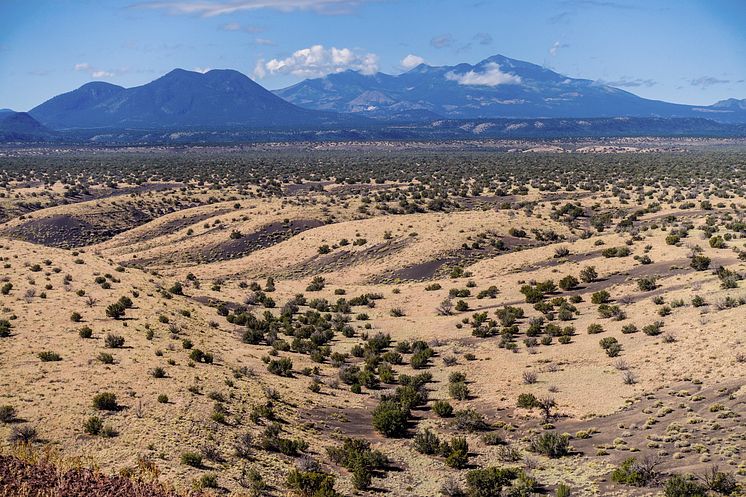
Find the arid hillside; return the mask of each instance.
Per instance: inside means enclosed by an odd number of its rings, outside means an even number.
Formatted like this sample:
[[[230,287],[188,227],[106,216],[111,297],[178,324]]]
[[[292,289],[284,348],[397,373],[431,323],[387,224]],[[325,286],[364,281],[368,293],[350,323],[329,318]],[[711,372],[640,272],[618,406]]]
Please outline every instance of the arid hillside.
[[[746,154],[738,150],[667,151],[649,144],[523,144],[507,144],[499,151],[473,145],[445,149],[424,144],[407,148],[265,146],[254,149],[194,150],[21,151],[0,157],[0,463],[0,495],[77,495],[81,488],[106,488],[95,495],[273,495],[530,496],[742,495],[746,477],[746,335],[743,322],[746,315]],[[563,146],[561,154],[535,148]]]

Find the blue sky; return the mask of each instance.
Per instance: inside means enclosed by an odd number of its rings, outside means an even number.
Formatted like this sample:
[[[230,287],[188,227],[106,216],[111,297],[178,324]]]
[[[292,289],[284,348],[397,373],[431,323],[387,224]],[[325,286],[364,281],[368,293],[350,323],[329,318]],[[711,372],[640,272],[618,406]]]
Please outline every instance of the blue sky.
[[[399,73],[423,60],[430,65],[451,65],[463,62],[475,63],[495,53],[543,65],[569,76],[601,80],[649,98],[694,104],[709,104],[728,97],[746,98],[746,0],[223,0],[0,0],[0,106],[25,111],[57,94],[71,90],[91,80],[102,80],[128,87],[146,83],[176,67],[192,70],[231,68],[243,72],[270,89],[281,88],[305,78],[350,68],[367,72]]]

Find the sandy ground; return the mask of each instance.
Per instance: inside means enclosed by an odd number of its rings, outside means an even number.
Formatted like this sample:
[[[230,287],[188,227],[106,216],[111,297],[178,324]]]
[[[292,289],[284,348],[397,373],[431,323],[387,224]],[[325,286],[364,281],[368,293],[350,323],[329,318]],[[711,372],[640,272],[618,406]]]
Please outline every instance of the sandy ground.
[[[370,412],[382,390],[352,394],[344,384],[336,386],[337,368],[311,362],[308,356],[284,351],[293,361],[294,379],[269,374],[262,360],[271,347],[241,343],[239,326],[231,325],[207,303],[214,301],[242,304],[251,291],[240,283],[276,279],[274,314],[298,292],[336,302],[335,289],[344,289],[347,298],[367,293],[382,293],[374,308],[353,309],[354,339],[337,335],[331,349],[344,353],[360,342],[363,326],[390,334],[394,342],[424,340],[432,344],[430,399],[448,399],[448,373],[465,371],[472,398],[452,403],[458,408],[472,406],[487,414],[490,422],[508,422],[518,428],[504,435],[521,450],[525,449],[525,430],[537,429],[538,414],[514,409],[519,392],[553,396],[557,400],[558,429],[578,431],[594,427],[600,435],[573,442],[579,453],[556,461],[532,455],[535,476],[548,487],[568,481],[579,495],[643,495],[635,489],[609,485],[608,472],[621,459],[617,450],[598,451],[624,434],[619,425],[644,422],[646,409],[658,409],[648,393],[687,389],[707,392],[700,404],[710,406],[726,387],[734,396],[724,400],[730,410],[743,412],[744,346],[743,307],[721,308],[726,298],[746,298],[742,283],[724,290],[713,271],[695,271],[688,265],[693,246],[699,246],[716,267],[745,272],[734,248],[744,244],[736,238],[723,249],[711,248],[700,228],[708,215],[723,216],[732,210],[685,211],[669,204],[635,222],[642,229],[628,257],[606,258],[600,251],[632,241],[630,234],[609,230],[581,239],[582,225],[551,220],[551,210],[566,201],[541,202],[542,194],[533,190],[528,197],[540,202],[533,212],[494,209],[397,215],[361,215],[359,196],[306,192],[284,199],[241,198],[205,203],[206,192],[153,191],[143,197],[123,195],[34,211],[32,220],[64,215],[99,225],[103,218],[115,228],[128,221],[111,213],[135,205],[164,209],[155,219],[129,229],[113,229],[104,241],[70,251],[15,239],[28,219],[14,219],[1,226],[2,283],[12,282],[12,291],[0,297],[0,318],[11,321],[11,337],[0,338],[0,403],[15,406],[20,421],[0,426],[3,445],[13,426],[35,425],[41,438],[67,456],[83,457],[109,472],[133,465],[140,454],[156,460],[164,480],[182,488],[207,471],[217,473],[221,486],[234,491],[242,463],[232,454],[235,435],[248,430],[258,437],[262,428],[249,421],[250,409],[267,401],[266,387],[280,392],[275,405],[286,435],[310,441],[312,455],[326,463],[325,449],[342,433],[368,438],[400,467],[374,485],[399,495],[434,495],[449,477],[463,478],[464,474],[413,450],[411,440],[385,440],[370,427]],[[585,266],[595,266],[600,280],[556,296],[581,296],[576,317],[560,325],[576,327],[571,342],[527,349],[523,344],[528,319],[521,320],[516,353],[499,347],[500,337],[476,338],[465,321],[477,312],[493,313],[506,304],[523,308],[528,318],[539,315],[520,293],[522,284],[579,274]],[[741,459],[743,420],[728,418],[728,426],[690,434],[689,445],[666,450],[667,467],[698,471],[711,462],[743,475],[746,469]],[[482,234],[509,241],[511,227],[527,230],[531,244],[501,251],[463,250]],[[257,449],[255,462],[267,480],[280,487],[293,459]],[[622,322],[600,318],[590,294],[605,289],[628,316]],[[198,470],[179,463],[181,453],[214,445],[224,457]],[[443,269],[422,282],[390,279],[396,271],[447,259]],[[440,317],[435,310],[452,289],[465,289],[469,281],[468,310]],[[666,245],[666,215],[693,222],[695,229],[677,246]],[[115,438],[94,437],[83,432],[83,420],[97,413],[119,433]],[[496,464],[498,451],[469,434],[475,465]],[[122,409],[102,415],[92,407],[92,397],[103,390],[115,393]],[[122,321],[106,317],[105,308],[126,294],[135,302]],[[606,191],[576,198],[583,206],[623,207]],[[430,426],[442,433],[454,433],[449,424],[428,411],[415,412],[420,427]],[[633,324],[640,328],[663,320],[663,335],[622,334],[622,326]],[[181,340],[216,356],[213,364],[193,363]],[[603,337],[615,337],[623,348],[619,358],[607,357],[598,342]],[[321,393],[311,393],[303,367],[320,366]],[[533,240],[532,229],[553,230],[565,240],[550,243]],[[339,477],[338,488],[350,492],[350,476],[344,469],[326,464]],[[650,450],[650,438],[632,431],[627,444]],[[229,413],[225,424],[210,419],[217,398]],[[107,349],[103,339],[110,333],[125,337],[124,348]],[[315,275],[323,275],[327,286],[318,293],[305,289]],[[637,279],[656,275],[656,290],[639,291]],[[164,298],[161,290],[183,281],[185,294]],[[676,402],[673,417],[684,425],[693,414]],[[59,353],[61,362],[41,362],[37,353],[48,350]],[[617,362],[622,359],[637,381],[626,385]],[[495,298],[476,299],[475,294],[493,285],[499,290]],[[450,279],[449,268],[461,265],[471,276]],[[95,358],[103,351],[114,355],[114,364],[103,364]],[[86,325],[94,330],[92,339],[80,338],[78,331]],[[524,385],[524,372],[536,372],[537,382]],[[602,334],[586,334],[593,322],[603,325]],[[665,435],[668,424],[661,423],[647,432]],[[243,246],[229,236],[235,230],[248,239]],[[691,306],[693,296],[703,296],[706,306]],[[685,448],[704,443],[708,455]],[[569,248],[569,256],[555,258],[557,247]],[[643,265],[633,257],[647,254],[653,263]],[[175,197],[181,197],[179,210],[167,212]],[[166,378],[153,378],[155,367],[165,368]],[[445,367],[443,357],[455,356],[457,364]],[[708,408],[696,410],[698,417],[711,418]],[[406,365],[396,367],[397,373],[416,373]],[[95,281],[98,276],[110,281],[107,290]],[[743,199],[723,199],[728,204],[743,204]],[[660,316],[662,306],[670,306],[670,315]],[[81,314],[80,322],[70,321],[73,311]],[[168,395],[167,404],[156,401],[160,394]],[[401,309],[403,316],[392,317],[391,309]],[[363,311],[370,320],[354,320]],[[652,302],[659,295],[666,304]]]

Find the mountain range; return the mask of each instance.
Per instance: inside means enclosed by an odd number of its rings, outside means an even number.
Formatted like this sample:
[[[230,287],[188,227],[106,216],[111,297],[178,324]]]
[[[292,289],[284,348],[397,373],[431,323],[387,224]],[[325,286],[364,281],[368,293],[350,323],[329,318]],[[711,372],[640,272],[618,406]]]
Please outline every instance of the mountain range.
[[[110,136],[113,141],[150,136],[146,131],[158,131],[153,136],[199,136],[201,140],[225,141],[226,137],[283,136],[353,137],[444,136],[533,136],[551,131],[561,134],[597,136],[604,134],[631,136],[638,130],[666,134],[695,133],[700,126],[703,135],[719,134],[738,135],[746,122],[746,100],[728,99],[709,106],[695,106],[645,99],[623,90],[592,80],[570,78],[541,66],[496,55],[475,64],[436,67],[422,64],[400,75],[378,73],[370,75],[347,70],[271,92],[235,70],[212,70],[205,73],[176,69],[145,85],[127,88],[104,82],[92,82],[51,99],[23,114],[0,108],[0,141],[66,139],[85,140]],[[537,126],[531,119],[539,120],[547,126]]]
[[[703,117],[723,122],[746,122],[746,100],[731,99],[708,106],[692,106],[645,99],[626,91],[592,80],[571,78],[534,64],[496,55],[474,65],[466,64],[435,67],[422,64],[400,75],[390,75],[382,73],[367,75],[352,71],[331,74],[322,78],[306,80],[275,92],[284,99],[301,107],[345,113],[355,113],[375,118],[391,119],[403,114],[411,117],[418,113],[424,120],[437,116],[453,119],[496,118],[535,118],[654,117],[677,118]]]
[[[120,129],[125,128],[148,129],[192,127],[228,128],[255,127],[323,126],[348,122],[350,117],[301,108],[278,97],[239,72],[232,70],[214,70],[204,73],[176,69],[149,83],[138,87],[126,88],[103,82],[91,82],[73,91],[55,97],[32,109],[29,113],[42,124],[56,130],[96,128]]]

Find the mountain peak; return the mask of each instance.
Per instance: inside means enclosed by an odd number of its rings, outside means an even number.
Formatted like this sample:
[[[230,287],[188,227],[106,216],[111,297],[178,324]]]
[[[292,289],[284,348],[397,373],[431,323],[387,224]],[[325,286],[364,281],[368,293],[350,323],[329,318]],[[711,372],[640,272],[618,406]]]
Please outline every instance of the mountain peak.
[[[38,139],[47,139],[55,135],[52,131],[42,125],[26,112],[15,112],[8,109],[2,109],[0,112],[0,141],[28,141]]]
[[[746,122],[746,101],[724,101],[709,109],[645,99],[623,90],[613,88],[600,82],[569,77],[537,64],[511,58],[498,53],[474,64],[466,63],[444,66],[431,66],[423,63],[399,75],[377,74],[373,77],[364,77],[356,72],[348,76],[347,72],[318,79],[304,81],[274,92],[292,103],[311,109],[362,114],[381,119],[390,119],[403,114],[434,115],[452,119],[537,118],[675,117],[702,117],[707,110],[713,111],[711,115],[726,121]]]
[[[434,66],[427,65],[429,64],[423,62],[419,64],[413,68],[405,72],[405,74],[409,73],[410,74],[421,74],[426,73],[434,68],[432,67]]]
[[[110,83],[103,81],[92,81],[82,85],[80,88],[100,89],[107,88],[123,89],[123,87]]]
[[[299,127],[318,126],[344,118],[297,107],[273,94],[240,72],[229,69],[212,70],[205,73],[175,69],[149,83],[131,89],[100,82],[89,83],[71,92],[55,97],[31,110],[31,115],[43,124],[55,129],[103,128],[132,128],[145,129],[195,127],[225,128],[230,127],[260,127],[283,126]]]
[[[222,75],[239,76],[246,78],[249,77],[238,71],[233,69],[212,69],[205,71],[194,71],[181,68],[175,68],[157,79],[186,77],[195,78],[199,78]]]
[[[715,103],[712,107],[717,109],[740,110],[746,110],[746,99],[729,98],[729,99],[722,100]]]

